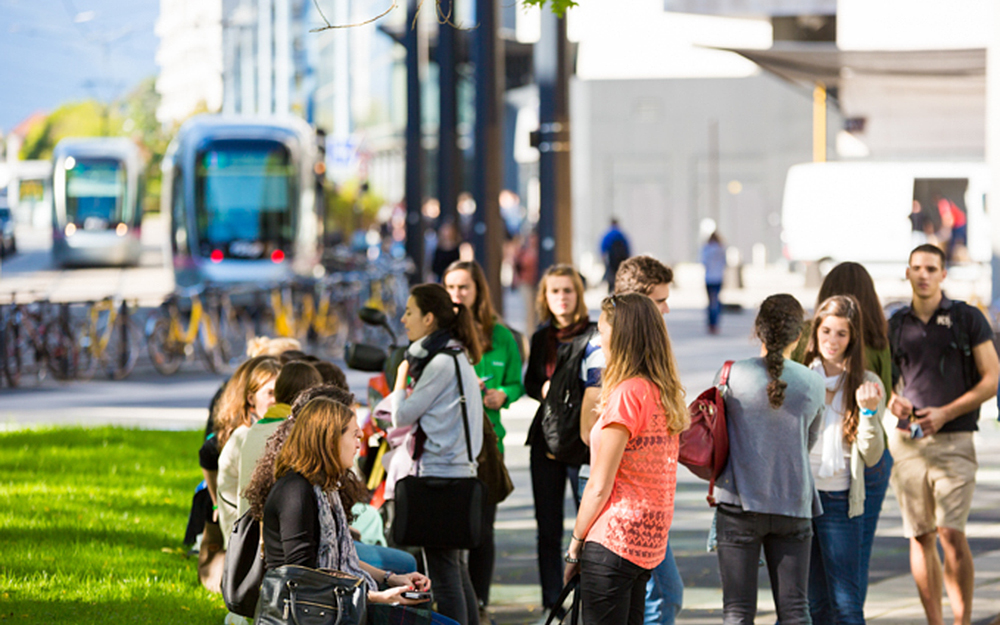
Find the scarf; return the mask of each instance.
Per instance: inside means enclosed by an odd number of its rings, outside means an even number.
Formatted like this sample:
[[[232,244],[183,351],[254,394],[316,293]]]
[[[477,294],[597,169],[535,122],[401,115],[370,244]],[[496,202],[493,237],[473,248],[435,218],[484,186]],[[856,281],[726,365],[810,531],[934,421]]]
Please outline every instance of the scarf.
[[[810,367],[824,378],[826,391],[835,393],[832,401],[825,406],[820,440],[821,448],[821,464],[817,476],[823,478],[833,477],[838,471],[846,468],[843,428],[843,387],[844,372],[833,376],[826,376],[821,358],[816,358]]]
[[[562,328],[556,328],[554,324],[550,324],[547,329],[546,340],[547,338],[545,370],[546,379],[551,379],[555,371],[559,345],[569,341],[577,336],[586,330],[590,322],[586,316],[579,321]]]
[[[406,353],[406,360],[410,363],[409,374],[415,384],[432,358],[445,349],[455,347],[461,350],[461,346],[453,337],[452,333],[445,329],[439,329],[427,336],[412,343]]]
[[[313,485],[319,508],[320,536],[317,563],[317,568],[341,571],[363,579],[369,590],[378,590],[378,586],[369,574],[361,568],[341,500],[336,492],[326,493],[317,485]]]

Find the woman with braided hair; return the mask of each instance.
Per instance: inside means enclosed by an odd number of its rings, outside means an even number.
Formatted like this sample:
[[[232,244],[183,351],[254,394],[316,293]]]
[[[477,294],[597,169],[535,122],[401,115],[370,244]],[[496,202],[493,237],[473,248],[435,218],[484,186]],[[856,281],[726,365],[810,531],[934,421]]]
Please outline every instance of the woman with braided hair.
[[[762,342],[761,357],[734,362],[724,396],[730,449],[728,462],[716,484],[718,505],[716,523],[719,568],[724,598],[724,624],[753,623],[756,613],[759,554],[763,546],[779,621],[784,625],[811,623],[807,588],[812,536],[812,518],[822,512],[809,464],[809,451],[818,438],[825,405],[825,385],[819,374],[787,358],[800,337],[805,313],[797,300],[787,293],[769,296],[761,306],[755,321],[755,334]]]

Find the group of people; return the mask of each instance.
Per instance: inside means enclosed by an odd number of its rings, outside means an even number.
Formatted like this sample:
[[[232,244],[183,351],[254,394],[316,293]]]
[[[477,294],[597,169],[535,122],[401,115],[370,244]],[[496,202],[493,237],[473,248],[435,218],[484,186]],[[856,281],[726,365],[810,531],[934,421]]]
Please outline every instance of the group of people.
[[[762,547],[780,623],[862,623],[874,533],[889,483],[900,502],[916,585],[930,623],[942,623],[942,584],[958,623],[970,622],[973,565],[964,530],[974,492],[976,463],[972,439],[980,404],[995,395],[1000,370],[989,324],[979,310],[944,296],[945,258],[940,248],[922,244],[911,253],[907,273],[914,301],[886,322],[872,279],[859,263],[838,264],[824,279],[811,320],[792,295],[778,294],[764,300],[753,324],[761,356],[733,362],[723,391],[730,448],[728,462],[718,481],[713,535],[723,591],[725,624],[755,621],[758,571]],[[519,343],[494,310],[483,271],[474,261],[455,261],[442,272],[442,283],[413,286],[402,320],[410,343],[387,401],[392,427],[402,431],[413,474],[466,478],[484,443],[483,419],[493,426],[502,458],[505,433],[500,412],[525,393],[540,402],[527,437],[537,533],[537,559],[544,608],[555,612],[563,585],[579,575],[584,624],[672,623],[682,606],[683,584],[670,544],[680,437],[690,421],[665,319],[673,272],[654,258],[636,255],[621,262],[595,324],[588,314],[581,275],[570,265],[552,265],[540,278],[536,303],[538,319],[523,377]],[[477,625],[489,598],[495,555],[493,528],[497,506],[487,506],[485,540],[473,551],[425,547],[426,576],[416,572],[416,562],[375,551],[361,559],[348,525],[367,492],[351,470],[360,439],[349,390],[299,353],[274,341],[238,369],[219,395],[201,462],[223,527],[247,510],[263,521],[266,567],[290,563],[340,568],[368,582],[370,601],[408,605],[400,589],[433,590],[437,613],[464,625]],[[567,549],[564,538],[564,500],[567,481],[577,510]],[[579,422],[570,433],[551,424],[553,414],[564,420],[568,408]],[[463,402],[472,427],[462,428]]]

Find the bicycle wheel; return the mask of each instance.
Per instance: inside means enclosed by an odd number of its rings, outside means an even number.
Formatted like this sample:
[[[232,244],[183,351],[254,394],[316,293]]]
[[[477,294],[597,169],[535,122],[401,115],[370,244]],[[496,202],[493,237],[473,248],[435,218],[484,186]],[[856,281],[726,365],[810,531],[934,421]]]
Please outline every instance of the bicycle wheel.
[[[73,379],[76,375],[78,367],[79,349],[77,344],[72,335],[58,322],[50,322],[44,331],[45,357],[45,365],[56,380],[65,381]]]
[[[231,310],[229,315],[225,315],[220,319],[219,330],[219,341],[224,365],[231,368],[238,366],[246,357],[247,343],[254,337],[253,323],[249,316],[243,311]]]
[[[137,326],[131,319],[120,315],[116,318],[106,347],[102,354],[102,364],[109,378],[117,380],[123,379],[129,375],[133,369],[137,360],[141,342],[141,334]]]
[[[208,334],[204,322],[199,329],[198,335],[196,339],[197,350],[207,369],[213,373],[218,373],[223,371],[225,367],[218,330],[214,329],[212,333],[215,337],[214,344],[209,345]],[[218,327],[207,317],[205,323],[210,323]]]
[[[14,329],[13,320],[11,320],[0,328],[3,334],[2,339],[3,351],[2,356],[2,366],[4,374],[10,387],[16,387],[20,384],[21,372],[21,354]]]
[[[162,316],[158,317],[151,317],[146,330],[149,354],[155,369],[163,375],[171,375],[176,373],[185,357],[183,344],[172,339],[170,335],[170,321],[168,317]]]

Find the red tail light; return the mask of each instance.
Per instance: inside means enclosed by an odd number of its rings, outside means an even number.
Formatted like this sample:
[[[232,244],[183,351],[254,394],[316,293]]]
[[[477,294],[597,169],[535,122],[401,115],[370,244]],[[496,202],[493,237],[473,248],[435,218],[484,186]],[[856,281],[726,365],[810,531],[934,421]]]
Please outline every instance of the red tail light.
[[[283,262],[285,258],[285,254],[282,250],[278,249],[273,251],[271,255],[271,260],[275,263],[279,263]]]

